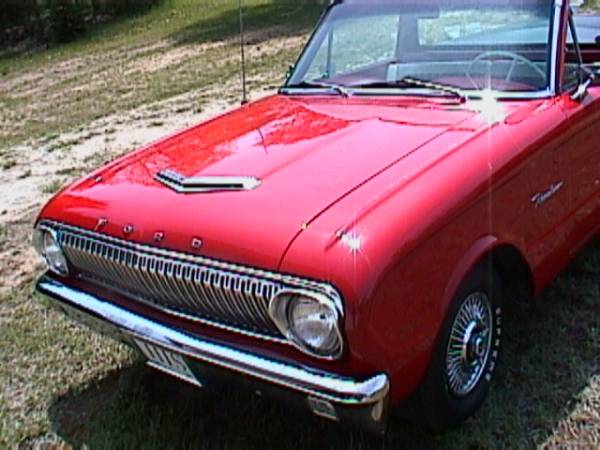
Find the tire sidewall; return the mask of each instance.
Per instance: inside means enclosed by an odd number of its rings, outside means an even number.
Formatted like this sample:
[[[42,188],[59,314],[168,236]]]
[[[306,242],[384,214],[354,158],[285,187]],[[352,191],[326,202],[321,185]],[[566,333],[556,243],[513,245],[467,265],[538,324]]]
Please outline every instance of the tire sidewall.
[[[479,265],[463,283],[459,289],[450,306],[438,337],[436,348],[424,387],[427,399],[429,412],[429,419],[434,427],[456,426],[474,413],[482,404],[488,392],[497,368],[501,349],[503,326],[502,294],[499,279],[494,270],[489,265]],[[470,295],[479,292],[485,293],[489,300],[492,317],[492,333],[490,353],[480,379],[471,392],[464,396],[458,397],[451,392],[449,387],[446,366],[446,354],[452,326],[461,306]]]

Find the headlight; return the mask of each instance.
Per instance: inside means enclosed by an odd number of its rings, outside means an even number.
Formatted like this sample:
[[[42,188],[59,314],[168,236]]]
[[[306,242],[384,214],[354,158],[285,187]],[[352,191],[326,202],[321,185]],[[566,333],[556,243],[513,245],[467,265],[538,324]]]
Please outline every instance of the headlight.
[[[57,239],[56,231],[45,228],[37,228],[34,232],[33,242],[34,246],[46,263],[51,271],[61,276],[68,276],[69,272],[68,263],[67,259]]]
[[[340,330],[341,304],[337,295],[331,297],[324,294],[306,291],[284,290],[271,300],[269,311],[271,316],[281,333],[303,351],[313,356],[330,359],[338,358],[342,354],[343,344]]]

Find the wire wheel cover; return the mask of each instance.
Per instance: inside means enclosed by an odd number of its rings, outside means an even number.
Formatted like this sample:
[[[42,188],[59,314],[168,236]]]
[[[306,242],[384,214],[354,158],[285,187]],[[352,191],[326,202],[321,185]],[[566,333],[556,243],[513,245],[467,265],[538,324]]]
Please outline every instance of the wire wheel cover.
[[[451,330],[446,353],[446,373],[449,391],[455,396],[464,397],[473,391],[481,379],[490,356],[493,326],[492,312],[489,298],[487,294],[482,292],[475,292],[464,300],[457,313]]]

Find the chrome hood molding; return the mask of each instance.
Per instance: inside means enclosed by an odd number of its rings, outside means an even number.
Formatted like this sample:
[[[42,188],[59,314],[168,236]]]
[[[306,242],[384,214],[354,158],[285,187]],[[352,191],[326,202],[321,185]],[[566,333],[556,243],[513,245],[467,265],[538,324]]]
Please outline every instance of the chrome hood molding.
[[[204,193],[230,191],[247,191],[256,189],[260,186],[261,181],[254,177],[224,176],[211,176],[187,177],[173,170],[165,170],[158,172],[155,176],[155,180],[161,183],[179,193],[187,194],[198,193]]]

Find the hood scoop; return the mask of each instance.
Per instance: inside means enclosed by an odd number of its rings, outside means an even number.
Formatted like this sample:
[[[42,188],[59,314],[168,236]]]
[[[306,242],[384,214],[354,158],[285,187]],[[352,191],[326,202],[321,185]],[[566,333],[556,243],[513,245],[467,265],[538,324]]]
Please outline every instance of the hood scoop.
[[[177,192],[185,194],[231,191],[249,191],[260,187],[261,181],[254,177],[226,176],[209,176],[187,177],[173,170],[163,170],[155,175],[155,180]]]

